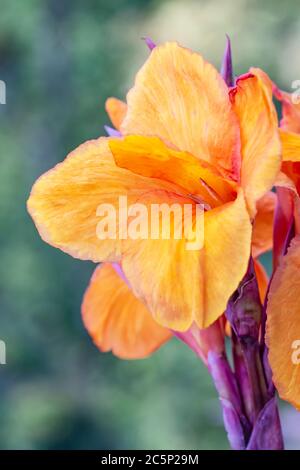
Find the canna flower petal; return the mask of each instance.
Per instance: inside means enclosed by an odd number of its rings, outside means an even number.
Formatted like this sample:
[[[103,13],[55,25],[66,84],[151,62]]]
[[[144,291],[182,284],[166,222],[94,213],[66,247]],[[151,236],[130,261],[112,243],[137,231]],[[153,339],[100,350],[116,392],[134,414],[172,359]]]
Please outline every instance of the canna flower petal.
[[[257,208],[257,212],[253,223],[252,246],[252,254],[254,258],[258,257],[262,254],[272,249],[273,243],[273,227],[274,215],[277,198],[276,194],[272,192],[267,192],[262,198],[258,200],[256,208]]]
[[[273,271],[277,269],[280,259],[284,255],[289,244],[291,236],[293,236],[295,227],[294,222],[296,199],[298,199],[297,190],[292,180],[291,180],[283,173],[281,171],[276,181],[276,186],[277,202],[274,217],[274,232],[273,255]]]
[[[228,201],[234,199],[236,195],[236,186],[231,180],[226,180],[215,173],[214,168],[209,167],[206,162],[202,162],[197,158],[185,152],[180,152],[171,148],[166,146],[159,138],[153,137],[133,136],[129,136],[124,139],[111,139],[109,145],[117,165],[141,175],[153,178],[159,178],[174,183],[183,188],[185,193],[200,196],[205,203],[212,207]]]
[[[137,75],[135,85],[127,95],[128,110],[125,118],[121,126],[122,135],[136,135],[157,136],[163,140],[176,146],[178,150],[186,151],[197,157],[214,165],[222,175],[238,181],[240,168],[240,153],[239,130],[236,116],[232,109],[228,95],[228,89],[223,79],[214,67],[205,61],[200,55],[180,46],[175,43],[170,42],[153,49],[148,59]]]
[[[82,314],[84,323],[96,346],[103,352],[112,351],[113,354],[123,359],[135,359],[147,357],[173,336],[171,332],[156,323],[147,309],[142,302],[135,298],[127,284],[117,273],[111,264],[102,264],[96,268],[84,297],[82,307]]]
[[[195,202],[187,197],[184,197],[174,193],[163,191],[152,191],[141,197],[138,201],[151,212],[152,204],[166,204],[170,207],[176,204],[175,216],[171,219],[170,236],[163,238],[164,229],[161,223],[159,227],[159,234],[156,238],[152,236],[145,239],[125,240],[121,266],[135,296],[139,298],[146,305],[156,321],[163,326],[176,331],[184,331],[189,328],[195,317],[199,315],[202,301],[202,288],[204,281],[201,266],[201,254],[200,249],[194,250],[187,250],[185,237],[177,239],[173,236],[178,217],[182,220],[182,214],[180,210],[186,203],[195,207]],[[191,282],[192,278],[196,282]]]
[[[293,239],[287,253],[282,259],[280,264],[275,273],[271,286],[268,298],[267,317],[267,330],[266,341],[269,348],[269,359],[273,374],[273,380],[281,398],[288,401],[300,410],[300,396],[299,392],[300,376],[300,366],[297,362],[296,347],[300,345],[300,312],[299,301],[300,279],[300,235]]]
[[[292,132],[287,132],[280,129],[280,135],[282,147],[282,157],[283,161],[300,162],[300,132],[299,135],[298,135]]]
[[[281,102],[282,106],[282,117],[280,123],[280,127],[285,131],[292,132],[290,133],[300,134],[300,103],[293,102],[293,99],[291,94],[284,92],[280,90],[274,85],[273,86],[274,93],[277,99]]]
[[[262,70],[255,69],[256,73],[260,78],[267,88],[271,88],[275,97],[281,102],[282,110],[282,117],[280,121],[280,127],[279,131],[282,149],[282,157],[283,161],[300,161],[300,103],[294,102],[293,99],[293,95],[283,91],[278,88]]]
[[[241,180],[241,184],[244,189],[247,202],[251,213],[255,216],[256,208],[256,203],[266,192],[272,188],[281,165],[281,148],[276,111],[272,101],[272,86],[261,79],[259,73],[256,74],[256,69],[252,69],[250,74],[240,77],[237,81],[237,86],[231,89],[230,94],[233,104],[234,109],[239,119],[241,132],[242,157]]]
[[[236,199],[209,211],[204,213],[204,245],[202,249],[196,250],[186,250],[185,239],[157,240],[152,239],[128,241],[122,260],[122,267],[135,295],[145,302],[157,322],[162,325],[176,331],[186,331],[195,320],[200,328],[206,328],[222,315],[225,310],[228,299],[235,290],[247,269],[250,254],[251,236],[252,229],[242,189]],[[156,194],[157,201],[183,204],[178,195],[162,192]],[[148,194],[149,202],[154,202],[154,194]],[[147,203],[145,197],[142,202]]]
[[[92,260],[96,262],[105,261],[116,261],[120,259],[121,253],[121,240],[115,240],[111,239],[101,240],[97,237],[97,225],[99,221],[97,214],[97,208],[102,203],[111,204],[117,208],[120,195],[127,195],[129,205],[146,192],[156,189],[163,189],[174,191],[174,185],[154,178],[146,178],[116,166],[108,146],[108,139],[102,138],[87,142],[76,149],[61,163],[40,177],[33,186],[28,203],[28,210],[32,217],[43,240],[76,258]]]
[[[245,274],[248,266],[251,247],[252,226],[250,222],[249,216],[243,191],[240,189],[236,200],[225,204],[205,213],[205,226],[204,265],[203,270],[205,274],[205,300],[203,308],[204,319],[202,319],[202,326],[207,327],[221,315],[226,309],[227,302],[230,296],[236,289],[239,283]]]
[[[105,107],[107,113],[112,123],[117,130],[119,130],[122,123],[125,117],[127,110],[127,104],[122,101],[116,98],[112,97],[111,97],[106,100]]]

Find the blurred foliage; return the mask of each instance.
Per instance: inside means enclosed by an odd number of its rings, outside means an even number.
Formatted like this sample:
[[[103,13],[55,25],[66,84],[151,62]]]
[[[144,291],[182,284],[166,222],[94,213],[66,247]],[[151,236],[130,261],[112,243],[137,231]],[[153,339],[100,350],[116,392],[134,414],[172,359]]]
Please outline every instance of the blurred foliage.
[[[7,105],[0,105],[0,336],[7,344],[7,366],[0,366],[0,448],[51,449],[110,448],[215,449],[227,448],[217,397],[205,368],[185,346],[174,339],[149,359],[135,362],[118,360],[109,354],[101,355],[93,345],[82,325],[80,315],[81,298],[94,267],[91,263],[80,262],[44,244],[40,239],[26,211],[26,201],[32,184],[39,175],[64,158],[66,154],[80,143],[103,133],[103,125],[108,122],[103,106],[107,95],[124,96],[137,68],[149,54],[140,38],[149,34],[155,41],[175,39],[202,52],[219,66],[226,31],[232,38],[236,70],[243,73],[251,64],[263,67],[282,85],[300,77],[289,75],[297,72],[291,53],[297,49],[294,43],[300,35],[296,11],[299,7],[297,0],[285,3],[278,0],[254,1],[189,0],[185,1],[107,0],[0,0],[0,78],[7,83]],[[281,71],[290,62],[291,68]]]

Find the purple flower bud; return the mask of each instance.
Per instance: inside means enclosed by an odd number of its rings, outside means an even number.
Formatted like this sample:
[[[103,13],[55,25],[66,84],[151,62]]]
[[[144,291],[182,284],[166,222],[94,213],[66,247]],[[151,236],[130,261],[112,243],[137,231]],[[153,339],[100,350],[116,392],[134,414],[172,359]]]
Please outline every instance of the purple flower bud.
[[[275,397],[268,401],[258,416],[251,435],[247,448],[247,450],[282,450],[284,447],[277,405]]]
[[[150,51],[152,51],[156,46],[156,44],[148,37],[143,37],[142,39],[144,40]]]
[[[228,35],[226,35],[226,45],[224,53],[223,58],[221,69],[221,74],[228,87],[230,87],[234,86],[234,82],[233,71],[232,63],[231,44],[230,39]]]
[[[226,315],[237,337],[242,341],[251,342],[255,342],[258,340],[260,323],[262,314],[262,308],[259,295],[257,280],[255,275],[253,262],[251,258],[247,272],[244,278],[241,282],[236,292],[232,296],[228,303]]]
[[[120,137],[122,136],[121,132],[120,132],[117,130],[113,128],[106,125],[105,124],[104,128],[108,135],[112,137]]]

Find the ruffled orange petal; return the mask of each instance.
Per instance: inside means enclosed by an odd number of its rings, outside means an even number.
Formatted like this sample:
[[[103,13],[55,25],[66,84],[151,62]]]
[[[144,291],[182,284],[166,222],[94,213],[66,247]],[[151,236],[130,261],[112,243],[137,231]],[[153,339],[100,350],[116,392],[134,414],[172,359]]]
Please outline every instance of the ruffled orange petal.
[[[257,212],[254,221],[253,225],[252,244],[252,254],[255,258],[259,256],[267,251],[271,250],[273,245],[273,229],[274,213],[277,199],[276,194],[272,192],[267,192],[257,203]]]
[[[300,238],[298,235],[292,242],[287,254],[282,260],[281,263],[276,271],[272,282],[268,299],[267,316],[267,344],[269,348],[269,359],[273,374],[273,381],[281,397],[293,404],[296,408],[300,409],[300,306],[299,302],[300,280]]]
[[[167,240],[157,239],[129,241],[122,262],[122,266],[126,276],[135,294],[144,301],[158,323],[173,330],[184,331],[188,329],[194,320],[201,329],[207,327],[220,317],[225,310],[228,299],[237,287],[246,271],[250,254],[251,236],[251,225],[242,191],[234,201],[206,212],[204,216],[204,244],[203,248],[192,250],[186,250],[186,240]],[[185,204],[178,196],[160,192],[160,194],[148,194],[149,202],[157,201],[172,203]]]
[[[211,207],[215,206],[233,199],[236,194],[236,186],[233,182],[220,177],[204,162],[186,152],[181,152],[166,146],[160,139],[155,137],[133,136],[129,136],[124,139],[111,139],[109,145],[116,162],[118,166],[128,169],[138,174],[153,178],[158,178],[172,182],[183,188],[186,193],[199,196],[206,203]]]
[[[280,127],[284,130],[292,133],[299,134],[300,132],[300,103],[294,103],[293,100],[292,94],[287,93],[280,90],[276,87],[274,87],[274,92],[277,99],[281,101],[282,105],[282,118],[280,122]]]
[[[120,259],[121,251],[121,240],[110,239],[100,240],[97,235],[97,226],[101,219],[97,214],[97,210],[100,204],[110,204],[118,210],[119,196],[126,195],[130,204],[147,191],[160,188],[174,190],[174,185],[152,178],[146,178],[116,166],[108,146],[108,139],[102,138],[97,140],[90,141],[80,146],[74,151],[61,163],[40,177],[34,185],[28,203],[28,209],[43,240],[77,258],[91,260],[97,262],[106,260],[115,261]]]
[[[282,117],[280,123],[280,127],[279,131],[281,140],[282,150],[282,157],[283,161],[300,161],[300,103],[294,103],[292,94],[281,91],[261,69],[254,69],[254,73],[258,76],[268,89],[272,89],[274,96],[282,103]]]
[[[240,162],[239,131],[236,117],[231,107],[226,84],[213,66],[203,60],[201,56],[172,42],[154,48],[148,59],[137,75],[135,85],[127,97],[128,111],[120,129],[124,135],[136,134],[160,137],[167,142],[176,146],[179,150],[186,151],[216,166],[222,174],[236,180],[239,179]]]
[[[147,357],[157,349],[172,336],[171,332],[156,323],[147,309],[132,293],[129,287],[110,264],[105,264],[97,267],[95,271],[85,294],[82,306],[82,314],[84,323],[95,344],[104,352],[111,351],[117,356],[123,359],[135,359]]]
[[[241,185],[244,189],[248,205],[253,216],[256,210],[256,201],[260,199],[266,192],[272,188],[281,165],[281,148],[276,111],[272,101],[272,86],[263,81],[253,68],[252,74],[242,77],[238,80],[236,88],[232,89],[231,94],[234,109],[240,121],[242,152]]]
[[[117,130],[119,130],[122,123],[125,117],[127,110],[127,104],[122,101],[116,98],[112,97],[111,97],[106,100],[105,107],[107,113],[112,123]]]

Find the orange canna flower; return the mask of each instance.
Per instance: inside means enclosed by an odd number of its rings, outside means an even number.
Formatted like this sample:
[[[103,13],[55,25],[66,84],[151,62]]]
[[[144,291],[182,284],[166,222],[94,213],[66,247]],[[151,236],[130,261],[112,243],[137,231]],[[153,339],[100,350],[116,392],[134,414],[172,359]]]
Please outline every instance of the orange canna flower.
[[[218,72],[199,55],[174,43],[167,43],[153,49],[148,59],[137,75],[135,84],[127,96],[127,105],[113,98],[107,101],[106,108],[121,137],[102,137],[79,146],[64,161],[40,177],[34,185],[28,203],[28,209],[42,238],[48,243],[77,258],[105,263],[96,269],[84,298],[82,311],[85,325],[101,351],[111,350],[120,357],[133,358],[146,356],[170,338],[170,330],[179,335],[186,332],[196,351],[206,359],[207,346],[213,340],[216,350],[223,349],[224,330],[220,321],[228,301],[246,272],[251,252],[256,257],[271,247],[271,231],[264,228],[272,223],[275,199],[270,191],[277,177],[281,163],[281,152],[276,111],[272,102],[272,85],[266,86],[256,71],[239,78],[235,86],[229,89]],[[203,248],[187,251],[184,239],[110,239],[100,240],[97,236],[97,206],[105,203],[117,208],[119,196],[126,196],[130,203],[140,202],[148,208],[152,203],[189,204],[195,209],[199,201],[205,206]],[[266,278],[258,263],[256,271],[261,279],[261,296],[266,288]],[[208,328],[211,334],[199,336],[199,329]],[[268,214],[267,224],[260,213]]]

